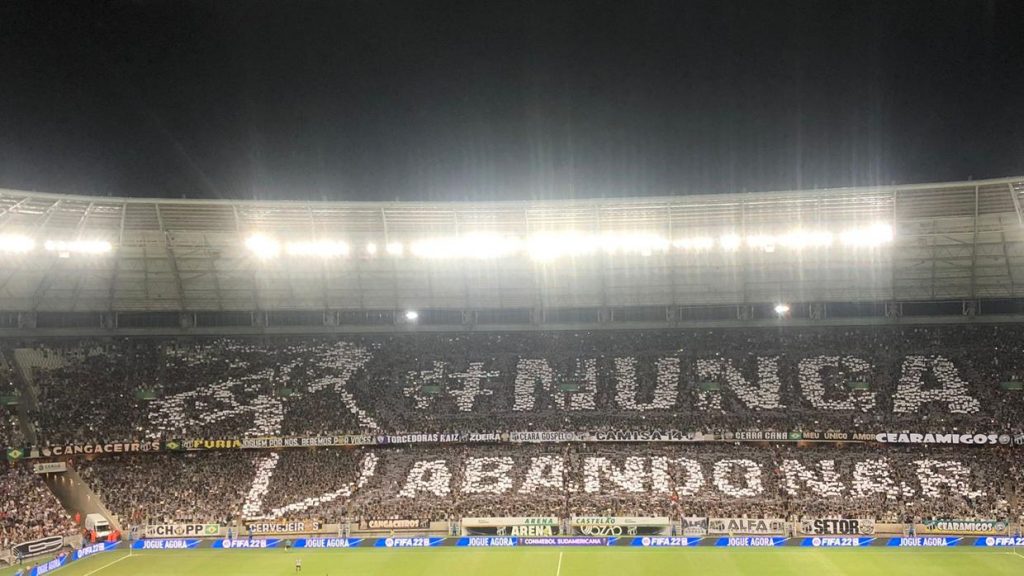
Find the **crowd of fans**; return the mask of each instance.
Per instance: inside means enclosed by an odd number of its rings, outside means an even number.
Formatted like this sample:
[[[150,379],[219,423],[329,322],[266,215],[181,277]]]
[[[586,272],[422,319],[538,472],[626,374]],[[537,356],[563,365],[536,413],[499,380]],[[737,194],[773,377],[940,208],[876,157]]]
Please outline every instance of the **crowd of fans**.
[[[752,430],[919,431],[923,422],[936,431],[1004,432],[1013,428],[1024,416],[1024,393],[1001,388],[1000,382],[1024,379],[1024,326],[976,326],[968,327],[898,327],[567,332],[496,334],[426,334],[383,337],[207,339],[181,342],[132,339],[70,344],[45,350],[67,360],[34,371],[40,407],[33,415],[42,444],[171,438],[215,438],[272,435],[548,430],[618,430],[671,429],[702,432]]]
[[[71,535],[76,532],[75,524],[39,476],[28,467],[22,466],[9,466],[0,471],[0,532],[5,550],[15,544],[47,536]]]
[[[731,517],[799,519],[805,517],[859,517],[891,522],[908,522],[934,518],[979,519],[1017,519],[1019,479],[1007,461],[1011,448],[979,449],[878,447],[862,445],[800,447],[793,445],[676,444],[672,445],[593,443],[351,449],[331,448],[289,450],[276,453],[236,451],[202,455],[126,456],[99,459],[85,465],[83,474],[114,512],[137,523],[226,522],[241,518],[316,518],[329,522],[388,519],[451,520],[465,517],[602,515],[606,516]]]
[[[132,525],[201,522],[225,523],[238,518],[248,489],[252,483],[255,469],[252,455],[236,453],[205,453],[200,455],[188,454],[154,454],[141,457],[115,456],[105,457],[81,464],[79,470],[82,477],[111,511],[118,515],[122,521]]]
[[[428,432],[617,432],[667,430],[687,432],[797,431],[1018,433],[1024,410],[1024,393],[999,383],[1024,379],[1024,326],[973,326],[565,332],[497,334],[429,334],[353,337],[276,337],[184,340],[122,339],[18,347],[12,357],[27,376],[38,408],[28,412],[41,445],[205,438],[209,439],[358,433],[376,436]],[[933,518],[1018,519],[1022,472],[1014,446],[929,448],[871,445],[799,447],[795,444],[655,443],[590,443],[400,445],[371,448],[335,448],[104,456],[80,463],[83,477],[112,511],[128,524],[234,523],[244,518],[319,518],[327,521],[383,519],[448,520],[476,516],[560,516],[583,515],[786,518],[842,516],[901,522]],[[42,484],[19,468],[3,477],[5,534],[10,542],[65,529],[63,515]],[[2,427],[6,416],[0,411],[0,441],[16,443]]]

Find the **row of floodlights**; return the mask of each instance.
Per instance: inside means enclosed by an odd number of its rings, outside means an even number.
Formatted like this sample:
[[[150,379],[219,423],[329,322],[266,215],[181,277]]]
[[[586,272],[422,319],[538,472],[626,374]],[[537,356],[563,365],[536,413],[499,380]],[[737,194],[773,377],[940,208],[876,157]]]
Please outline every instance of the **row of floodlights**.
[[[671,239],[656,233],[638,232],[596,234],[577,232],[539,233],[524,237],[491,233],[468,233],[457,236],[422,239],[408,243],[388,242],[382,245],[371,242],[362,247],[361,256],[374,257],[383,254],[393,257],[412,256],[427,259],[494,259],[523,254],[537,261],[550,261],[563,257],[573,257],[597,254],[636,254],[644,256],[667,253],[671,250],[699,252],[717,249],[732,253],[744,247],[771,253],[778,249],[794,250],[827,248],[836,244],[854,248],[873,248],[893,242],[893,230],[889,224],[873,224],[868,226],[847,229],[837,234],[828,231],[799,229],[780,234],[757,234],[743,236],[728,232],[717,236],[694,236]],[[358,250],[343,240],[291,241],[284,242],[263,234],[252,234],[245,241],[245,247],[259,259],[273,259],[283,254],[293,257],[337,258],[355,255]],[[66,258],[72,254],[97,255],[111,252],[114,246],[105,240],[47,240],[42,244],[45,250]],[[37,241],[23,234],[0,235],[0,253],[28,254],[37,248]]]
[[[390,242],[380,245],[372,242],[364,245],[361,250],[341,240],[299,241],[281,241],[265,234],[254,234],[245,239],[246,248],[255,256],[262,259],[272,259],[280,256],[334,258],[358,255],[372,258],[382,254],[394,257],[411,256],[427,259],[494,259],[523,254],[537,261],[550,261],[563,257],[574,257],[601,253],[610,254],[636,254],[644,256],[667,253],[672,249],[690,252],[710,251],[716,249],[732,252],[745,248],[773,253],[776,249],[796,250],[828,248],[837,244],[852,248],[873,248],[893,242],[893,230],[889,224],[875,224],[867,226],[847,229],[837,234],[828,231],[799,229],[776,235],[767,234],[741,235],[729,233],[718,236],[697,236],[672,239],[653,233],[615,233],[593,234],[576,232],[540,233],[526,237],[489,233],[468,233],[457,236],[423,239],[408,243]]]
[[[110,252],[113,248],[111,242],[100,240],[74,240],[70,241],[60,240],[47,240],[43,242],[43,247],[46,251],[55,253],[62,257],[67,257],[73,254],[102,254]],[[0,235],[0,252],[19,254],[27,254],[37,249],[37,240],[27,236],[16,234]]]

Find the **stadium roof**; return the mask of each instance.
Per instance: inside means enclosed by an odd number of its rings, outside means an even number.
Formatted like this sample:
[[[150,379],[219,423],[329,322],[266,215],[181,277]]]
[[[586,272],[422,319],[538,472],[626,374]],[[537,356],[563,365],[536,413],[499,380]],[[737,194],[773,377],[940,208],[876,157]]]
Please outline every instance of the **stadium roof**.
[[[1024,177],[965,182],[805,191],[534,202],[430,203],[177,200],[94,197],[0,190],[0,235],[20,234],[44,241],[107,240],[114,246],[109,254],[85,255],[48,251],[0,254],[0,311],[113,311],[475,309],[699,305],[765,302],[908,301],[1024,297],[1024,214],[1021,207]],[[797,228],[835,231],[876,222],[893,226],[894,243],[871,250],[816,249],[806,250],[669,251],[650,255],[599,254],[542,263],[519,257],[485,260],[436,260],[368,254],[360,247],[444,236],[491,233],[525,236],[544,232],[649,233],[665,237],[776,234]],[[331,260],[258,259],[245,247],[245,238],[255,232],[286,240],[341,239],[356,247],[351,257]]]

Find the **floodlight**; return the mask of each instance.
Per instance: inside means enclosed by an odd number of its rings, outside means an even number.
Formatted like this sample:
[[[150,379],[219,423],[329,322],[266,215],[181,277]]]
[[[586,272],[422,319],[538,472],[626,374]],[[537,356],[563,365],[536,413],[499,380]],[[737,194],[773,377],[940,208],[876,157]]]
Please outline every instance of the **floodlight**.
[[[404,251],[404,247],[402,243],[398,242],[390,242],[386,244],[386,251],[389,255],[398,257],[403,255]]]
[[[404,315],[406,320],[412,322],[416,321],[420,315],[414,310],[407,310]]]
[[[831,246],[833,240],[833,236],[830,232],[821,231],[794,230],[778,238],[778,242],[783,246],[793,249],[814,248],[823,248]]]
[[[754,235],[746,237],[746,243],[748,247],[756,249],[761,249],[767,252],[774,252],[777,240],[775,236],[769,235]],[[723,242],[723,247],[726,247],[724,241]]]
[[[612,254],[619,252],[624,253],[638,253],[642,255],[650,255],[655,251],[667,251],[670,245],[667,239],[657,234],[645,232],[605,234],[596,240],[606,252]]]
[[[111,242],[100,240],[81,240],[69,241],[49,240],[44,243],[44,248],[48,251],[57,252],[63,256],[73,254],[100,254],[110,252],[112,248]]]
[[[518,237],[491,233],[475,232],[457,236],[432,238],[424,239],[413,242],[410,248],[411,253],[418,257],[429,259],[474,258],[477,259],[492,259],[513,255],[521,250],[522,242]]]
[[[558,233],[543,232],[531,235],[526,241],[526,250],[531,259],[537,261],[548,262],[564,256],[572,257],[592,253],[597,247],[593,237],[574,231],[569,231]]]
[[[890,225],[882,223],[878,223],[866,227],[849,229],[843,232],[840,237],[842,243],[847,246],[856,247],[874,247],[893,242],[894,236],[893,230]]]
[[[727,234],[719,237],[719,243],[722,248],[729,251],[735,251],[742,245],[742,239],[740,236],[733,234]]]
[[[775,305],[774,311],[778,316],[782,316],[790,312],[790,306],[783,303]]]
[[[280,244],[276,239],[260,234],[252,234],[246,239],[245,244],[248,250],[254,254],[258,259],[269,259],[277,257],[280,252]]]
[[[714,244],[714,239],[709,237],[694,237],[692,238],[680,238],[673,241],[672,244],[675,248],[686,250],[707,250],[713,248]]]
[[[31,251],[35,246],[35,241],[31,238],[26,236],[13,234],[7,235],[0,235],[0,252],[13,253],[25,253]]]
[[[321,257],[323,258],[348,256],[350,252],[350,247],[346,242],[340,241],[323,240],[312,242],[289,242],[286,246],[287,255],[294,256]]]
[[[366,245],[366,253],[371,256],[375,256],[378,252],[378,248],[376,244],[371,242]]]

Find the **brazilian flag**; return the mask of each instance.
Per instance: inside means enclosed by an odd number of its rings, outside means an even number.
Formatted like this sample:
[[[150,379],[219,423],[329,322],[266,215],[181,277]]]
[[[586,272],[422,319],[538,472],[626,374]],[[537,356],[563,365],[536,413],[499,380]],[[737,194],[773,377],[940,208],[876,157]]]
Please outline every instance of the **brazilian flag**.
[[[164,442],[164,448],[168,451],[179,451],[184,450],[184,444],[179,440],[171,439]]]
[[[23,458],[25,454],[23,449],[14,447],[16,448],[9,448],[7,451],[7,459],[12,462],[19,460]]]

